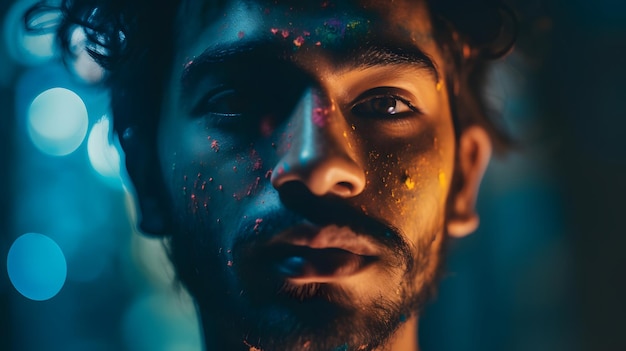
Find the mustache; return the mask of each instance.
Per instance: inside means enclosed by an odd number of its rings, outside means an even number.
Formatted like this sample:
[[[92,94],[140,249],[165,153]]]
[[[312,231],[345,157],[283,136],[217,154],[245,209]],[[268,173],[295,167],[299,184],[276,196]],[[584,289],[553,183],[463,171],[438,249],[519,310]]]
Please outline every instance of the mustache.
[[[243,234],[234,246],[249,249],[268,242],[275,235],[297,225],[308,223],[321,227],[332,225],[349,228],[358,235],[366,235],[403,258],[409,270],[413,265],[413,256],[402,232],[398,229],[380,219],[365,214],[363,210],[356,208],[343,199],[329,196],[319,196],[312,194],[304,184],[295,181],[283,184],[279,192],[280,201],[282,206],[258,213],[254,218],[250,218],[240,223],[238,232]]]

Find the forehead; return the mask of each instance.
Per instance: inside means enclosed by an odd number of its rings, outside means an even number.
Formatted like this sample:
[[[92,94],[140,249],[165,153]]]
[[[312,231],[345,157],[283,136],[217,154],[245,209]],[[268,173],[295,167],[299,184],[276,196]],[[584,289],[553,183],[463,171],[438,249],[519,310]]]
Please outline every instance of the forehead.
[[[346,45],[355,45],[355,41],[363,43],[374,40],[391,42],[423,48],[432,44],[431,24],[427,7],[423,0],[393,0],[387,1],[365,0],[345,0],[341,1],[319,0],[312,1],[258,0],[194,1],[188,0],[183,3],[178,19],[179,29],[179,44],[187,46],[200,42],[209,45],[213,43],[228,44],[243,40],[254,40],[267,39],[271,33],[278,39],[289,39],[297,49],[303,46],[316,46],[335,51]]]

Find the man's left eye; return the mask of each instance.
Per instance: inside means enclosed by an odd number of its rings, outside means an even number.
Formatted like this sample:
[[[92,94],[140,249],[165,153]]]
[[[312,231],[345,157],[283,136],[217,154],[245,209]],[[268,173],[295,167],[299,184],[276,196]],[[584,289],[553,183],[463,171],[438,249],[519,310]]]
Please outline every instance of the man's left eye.
[[[379,96],[372,96],[359,101],[351,107],[351,112],[355,115],[360,117],[375,118],[393,117],[396,114],[398,118],[407,114],[417,113],[421,112],[407,100],[401,97],[394,95],[381,95]]]

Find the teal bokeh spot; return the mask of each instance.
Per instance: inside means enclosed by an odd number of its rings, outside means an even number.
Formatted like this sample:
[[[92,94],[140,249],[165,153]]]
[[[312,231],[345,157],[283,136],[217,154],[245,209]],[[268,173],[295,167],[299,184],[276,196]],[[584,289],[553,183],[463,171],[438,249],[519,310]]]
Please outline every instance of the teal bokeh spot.
[[[45,235],[33,233],[27,233],[16,239],[10,248],[7,259],[7,269],[10,280],[17,291],[27,298],[38,301],[48,300],[56,295],[61,289],[65,282],[67,274],[67,265],[64,255],[62,251],[55,241]]]

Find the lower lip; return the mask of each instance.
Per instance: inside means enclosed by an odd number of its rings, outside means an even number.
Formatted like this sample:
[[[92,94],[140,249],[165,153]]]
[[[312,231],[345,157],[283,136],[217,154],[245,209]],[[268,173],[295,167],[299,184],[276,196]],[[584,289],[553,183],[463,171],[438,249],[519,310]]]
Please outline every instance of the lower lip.
[[[376,261],[376,257],[359,255],[340,249],[333,248],[321,249],[315,249],[304,246],[287,246],[277,250],[272,256],[272,265],[276,273],[291,281],[298,283],[318,283],[331,282],[357,274]]]

